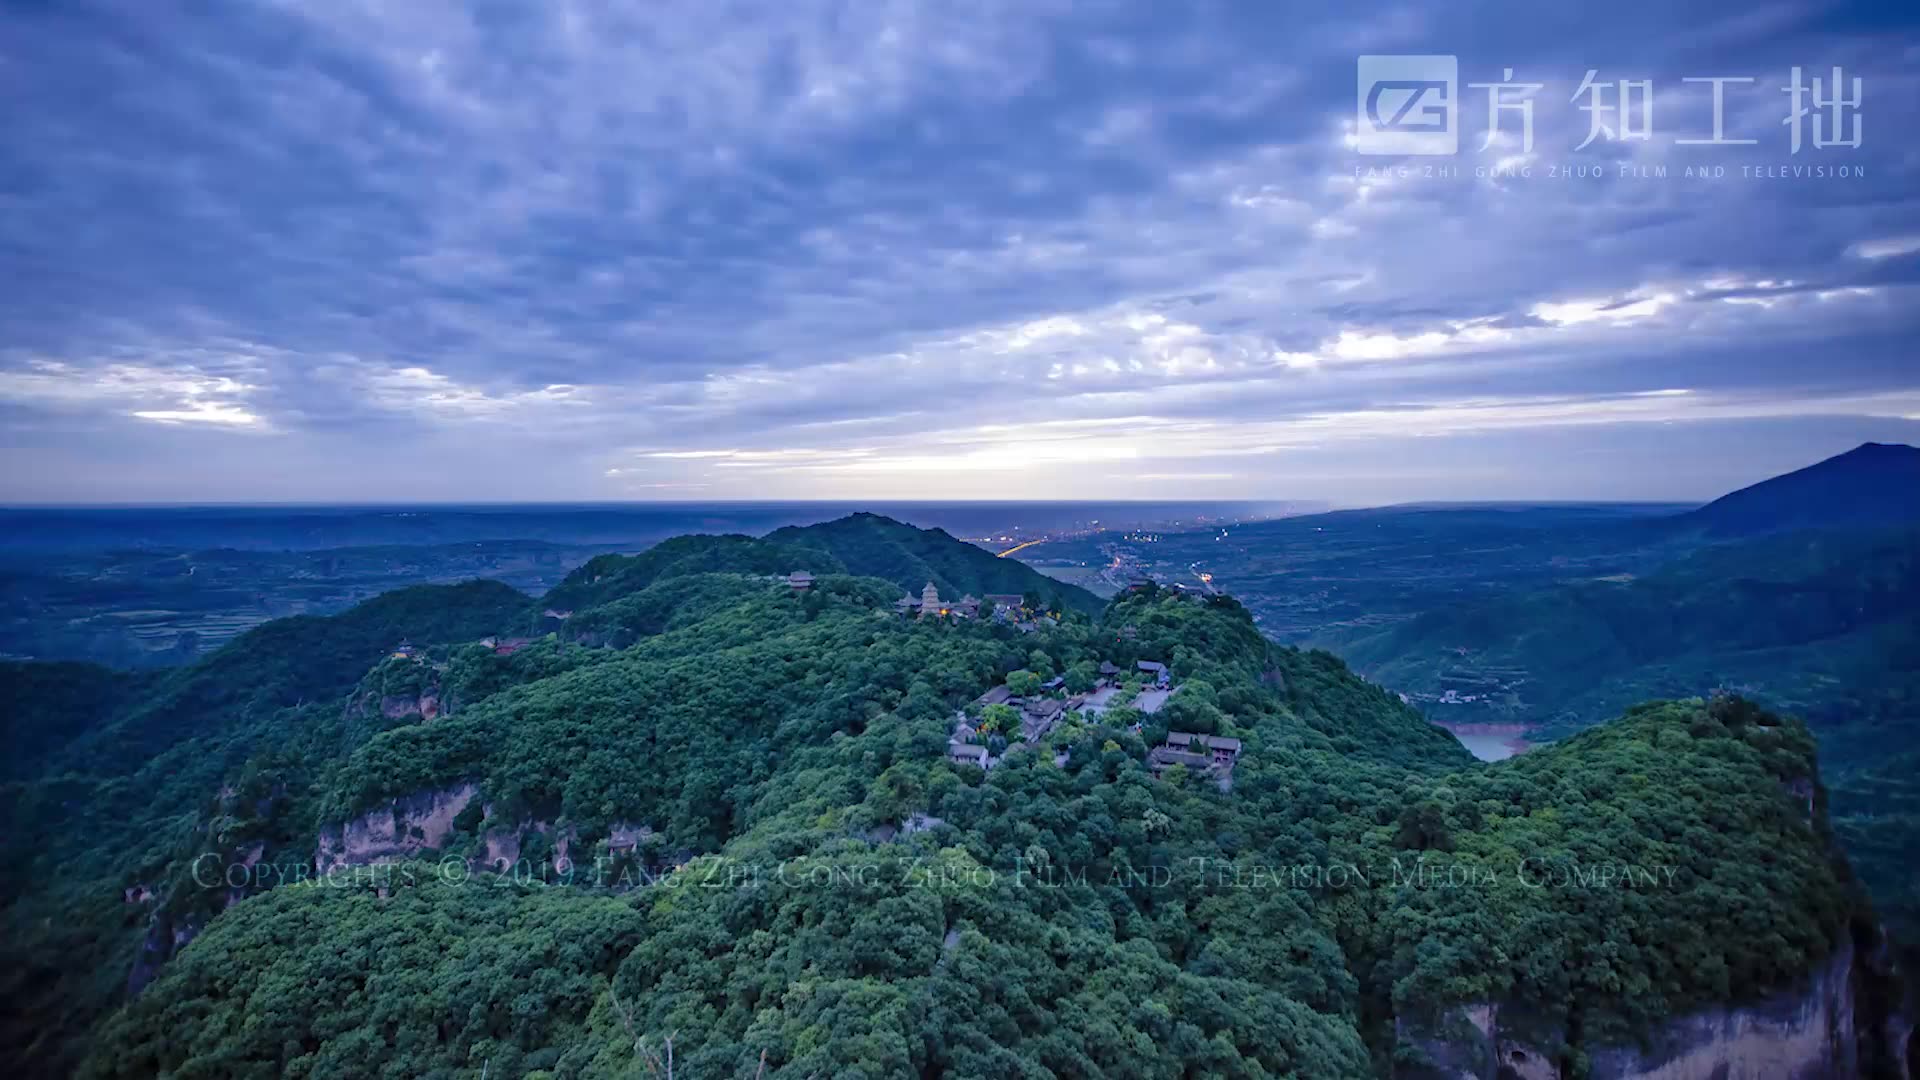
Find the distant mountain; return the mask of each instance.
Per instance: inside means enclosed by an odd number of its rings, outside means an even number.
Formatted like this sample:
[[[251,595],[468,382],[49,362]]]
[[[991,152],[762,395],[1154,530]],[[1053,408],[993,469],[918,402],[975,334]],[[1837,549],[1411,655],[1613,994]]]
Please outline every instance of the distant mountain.
[[[1920,529],[1802,531],[1708,546],[1650,573],[1512,589],[1443,606],[1385,627],[1361,626],[1329,632],[1316,639],[1375,680],[1429,702],[1428,713],[1442,719],[1548,724],[1556,735],[1604,720],[1636,701],[1701,694],[1728,685],[1804,716],[1820,735],[1829,763],[1869,760],[1883,740],[1910,722],[1920,669]]]
[[[920,529],[880,515],[859,513],[809,526],[780,528],[764,538],[769,542],[821,550],[856,574],[882,578],[915,592],[931,581],[943,596],[1035,593],[1066,608],[1095,614],[1104,608],[1104,602],[1083,588],[1052,579],[1015,560],[1000,557],[951,536],[942,529]]]
[[[634,594],[665,578],[706,573],[728,573],[758,575],[783,575],[800,568],[817,573],[845,571],[839,560],[820,558],[814,551],[770,538],[764,540],[737,534],[676,536],[635,555],[608,554],[595,557],[573,571],[542,599],[546,608],[583,609]]]
[[[525,624],[529,597],[497,581],[475,580],[456,585],[421,585],[390,591],[333,616],[297,616],[275,620],[254,628],[198,661],[141,682],[137,701],[122,711],[117,723],[86,732],[75,752],[86,758],[136,763],[174,740],[218,729],[235,715],[262,715],[306,701],[326,698],[349,690],[369,667],[404,641],[422,644],[467,641]],[[63,669],[105,672],[90,665],[59,665]]]
[[[759,539],[740,535],[693,535],[673,538],[636,555],[600,555],[575,570],[542,600],[544,607],[581,610],[638,593],[660,580],[710,572],[780,576],[796,570],[824,573],[846,573],[881,579],[916,594],[930,581],[944,597],[1034,593],[1065,608],[1094,614],[1104,609],[1104,602],[1084,589],[1052,579],[1013,559],[1004,559],[938,529],[921,529],[878,514],[856,513],[832,521],[778,529]]]
[[[1920,939],[1920,891],[1907,854],[1920,846],[1920,783],[1913,779],[1915,731],[1920,730],[1920,527],[1884,528],[1869,525],[1718,540],[1650,572],[1513,588],[1437,606],[1400,622],[1331,628],[1313,639],[1377,682],[1407,695],[1432,718],[1457,724],[1525,724],[1535,738],[1560,738],[1608,719],[1641,700],[1706,696],[1718,688],[1731,689],[1805,721],[1818,739],[1820,759],[1834,785],[1829,806],[1861,878],[1907,949]]]
[[[1797,529],[1855,525],[1896,525],[1920,521],[1920,448],[1899,444],[1866,443],[1850,451],[1803,468],[1730,493],[1701,508],[1673,519],[1676,525],[1703,530],[1716,536],[1740,536]]]

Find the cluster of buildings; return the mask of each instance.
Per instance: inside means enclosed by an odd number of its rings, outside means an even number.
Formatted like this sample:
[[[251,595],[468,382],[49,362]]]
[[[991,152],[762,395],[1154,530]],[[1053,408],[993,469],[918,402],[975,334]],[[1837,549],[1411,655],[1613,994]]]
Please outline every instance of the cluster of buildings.
[[[1161,776],[1168,769],[1176,765],[1184,766],[1189,772],[1209,776],[1226,784],[1242,748],[1241,740],[1233,738],[1184,732],[1170,732],[1164,744],[1149,751],[1147,763],[1154,776]]]
[[[478,644],[499,656],[509,656],[533,644],[535,639],[527,637],[500,637],[492,635],[479,639]],[[426,660],[426,652],[403,639],[399,645],[392,649],[390,654],[392,658],[422,661]]]
[[[999,705],[1014,709],[1019,717],[1018,731],[1000,732],[1010,743],[1024,742],[1037,743],[1071,712],[1086,710],[1098,712],[1098,706],[1089,707],[1088,702],[1094,694],[1082,694],[1063,698],[1051,696],[1051,692],[1059,688],[1064,680],[1057,677],[1042,685],[1042,692],[1029,698],[1016,697],[1007,684],[997,685],[975,700],[975,704],[982,708]],[[957,764],[973,764],[989,769],[996,760],[985,743],[986,737],[963,712],[957,717],[948,746],[948,759]],[[1114,687],[1104,679],[1095,693],[1104,692],[1101,698],[1110,697]]]
[[[534,640],[526,637],[498,637],[491,636],[480,639],[479,644],[499,656],[510,656],[532,644]]]
[[[1007,617],[1019,614],[1024,606],[1024,598],[1018,594],[987,594],[982,599],[968,595],[955,600],[942,600],[935,584],[928,581],[918,598],[908,593],[895,603],[895,610],[904,615],[969,619],[979,617],[983,610],[994,616]]]
[[[902,615],[960,619],[979,618],[984,613],[1001,618],[1017,618],[1025,608],[1025,598],[1019,594],[987,594],[979,599],[969,594],[957,599],[942,599],[934,582],[928,582],[918,596],[906,593],[895,604],[895,610]],[[798,595],[809,591],[815,582],[813,575],[805,570],[794,570],[785,579],[794,594]]]
[[[1041,692],[1026,698],[1015,695],[1009,685],[997,685],[975,700],[981,708],[998,705],[1015,709],[1019,717],[1019,730],[1001,733],[1011,743],[1039,743],[1063,720],[1071,715],[1097,716],[1112,706],[1126,671],[1110,662],[1102,662],[1095,688],[1085,693],[1054,696],[1065,680],[1057,677],[1042,685]],[[1170,734],[1165,744],[1150,751],[1147,763],[1157,777],[1174,764],[1185,765],[1189,771],[1215,777],[1224,787],[1242,747],[1237,739],[1178,732]],[[989,769],[999,760],[987,745],[986,738],[963,712],[956,720],[948,746],[947,759],[957,764],[972,764]],[[1165,664],[1153,661],[1139,661],[1134,670],[1152,683],[1128,703],[1146,715],[1156,713],[1179,688],[1171,685]],[[1064,754],[1055,760],[1064,764]]]

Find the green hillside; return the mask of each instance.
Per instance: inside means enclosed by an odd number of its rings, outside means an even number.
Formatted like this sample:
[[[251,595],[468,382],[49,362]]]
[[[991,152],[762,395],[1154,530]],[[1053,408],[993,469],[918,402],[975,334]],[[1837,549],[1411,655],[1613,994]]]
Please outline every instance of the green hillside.
[[[157,676],[119,672],[90,663],[0,661],[0,700],[8,703],[0,718],[0,735],[8,751],[0,765],[0,777],[31,776],[43,766],[43,759],[133,704],[140,697],[151,692]]]
[[[807,547],[827,553],[831,560],[865,575],[882,578],[916,594],[928,581],[936,585],[942,597],[981,596],[989,593],[1036,594],[1051,607],[1093,614],[1101,609],[1102,601],[1082,588],[1054,580],[1013,559],[1003,559],[973,545],[958,541],[940,529],[919,529],[879,515],[860,513],[810,526],[784,528],[767,535],[769,541]]]
[[[179,675],[203,706],[190,725],[146,699],[73,698],[119,738],[163,744],[150,759],[74,756],[4,787],[8,832],[0,1067],[10,1075],[606,1077],[644,1074],[669,1037],[680,1076],[769,1076],[1409,1076],[1422,1051],[1400,1037],[1451,1005],[1526,999],[1559,1026],[1552,1052],[1570,1067],[1595,1041],[1630,1039],[1682,1011],[1787,987],[1870,919],[1828,835],[1807,731],[1737,699],[1661,704],[1514,762],[1484,767],[1393,695],[1356,677],[1331,655],[1273,644],[1232,599],[1147,591],[1037,627],[902,617],[893,579],[826,572],[803,594],[767,577],[754,543],[701,538],[647,571],[619,561],[582,578],[566,631],[505,652],[472,639],[542,607],[479,587],[410,596],[252,636]],[[1083,686],[1104,662],[1128,673],[1106,713],[1072,715],[984,770],[946,758],[955,712],[1000,682],[1061,674]],[[1523,861],[1661,867],[1656,888],[1539,891],[1514,875]],[[1149,751],[1175,730],[1239,741],[1230,773],[1150,768]],[[1178,690],[1148,711],[1137,661],[1165,663]],[[418,654],[348,659],[406,630]],[[1425,884],[1444,867],[1475,875],[1472,890]],[[747,572],[700,570],[717,551]]]
[[[1549,734],[1576,730],[1645,698],[1702,693],[1721,686],[1737,688],[1807,717],[1830,750],[1848,746],[1842,757],[1857,757],[1880,734],[1911,721],[1920,684],[1920,531],[1799,533],[1706,548],[1643,577],[1575,583],[1499,593],[1488,599],[1442,607],[1382,630],[1341,631],[1319,639],[1376,680],[1411,693],[1437,694],[1450,686],[1494,686],[1477,704],[1455,708],[1459,719],[1496,719],[1547,725]]]
[[[658,580],[713,571],[770,577],[804,569],[814,574],[841,573],[854,566],[860,575],[889,581],[903,591],[916,594],[931,581],[945,598],[982,597],[987,593],[1034,594],[1051,606],[1090,614],[1100,611],[1103,602],[1083,589],[1051,579],[1015,560],[1003,559],[936,529],[923,530],[879,515],[861,513],[814,525],[783,528],[758,539],[739,535],[676,537],[636,555],[602,555],[580,566],[542,599],[544,608],[578,611],[639,591]]]
[[[1803,718],[1818,738],[1823,769],[1835,780],[1834,813],[1863,878],[1906,949],[1920,942],[1920,885],[1903,854],[1920,844],[1920,819],[1913,814],[1907,778],[1884,763],[1887,749],[1909,744],[1920,719],[1920,531],[1792,533],[1706,548],[1644,577],[1510,592],[1479,602],[1438,609],[1381,632],[1325,636],[1323,641],[1372,678],[1423,698],[1432,717],[1468,722],[1516,722],[1536,725],[1535,738],[1564,737],[1606,719],[1636,701],[1730,688]],[[1434,701],[1448,689],[1480,698],[1470,702]]]
[[[1881,918],[1893,933],[1907,971],[1920,970],[1920,869],[1912,855],[1920,846],[1920,752],[1886,752],[1837,774],[1832,781],[1831,800],[1834,829],[1859,877],[1866,885]]]
[[[390,592],[334,616],[302,616],[278,620],[256,627],[196,663],[168,671],[115,722],[81,740],[75,749],[84,756],[129,763],[184,736],[217,731],[223,717],[261,713],[342,694],[381,656],[405,641],[428,642],[467,640],[523,625],[528,597],[494,581],[475,581],[455,586],[417,586]]]
[[[774,538],[758,539],[741,535],[693,535],[671,538],[636,555],[602,554],[574,570],[542,599],[544,607],[564,610],[586,608],[638,591],[663,578],[697,573],[720,572],[766,576],[785,575],[797,569],[808,569],[815,573],[844,571],[844,564]]]

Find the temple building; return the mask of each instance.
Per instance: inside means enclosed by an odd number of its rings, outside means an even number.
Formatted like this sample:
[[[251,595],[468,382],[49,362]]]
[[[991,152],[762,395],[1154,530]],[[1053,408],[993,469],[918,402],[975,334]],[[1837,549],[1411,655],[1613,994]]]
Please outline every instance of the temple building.
[[[977,616],[981,601],[969,595],[957,600],[950,601],[941,599],[935,584],[928,581],[918,599],[908,594],[895,603],[896,610],[904,614],[931,615],[937,617],[973,618]]]

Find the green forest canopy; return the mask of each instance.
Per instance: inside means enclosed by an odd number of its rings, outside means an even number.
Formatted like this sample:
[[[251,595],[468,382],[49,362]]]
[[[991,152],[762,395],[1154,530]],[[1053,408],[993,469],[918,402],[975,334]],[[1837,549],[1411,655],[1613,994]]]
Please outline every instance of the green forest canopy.
[[[670,1035],[686,1075],[774,1075],[1364,1075],[1406,1064],[1396,1030],[1459,1003],[1527,999],[1586,1042],[1623,1038],[1680,1011],[1790,986],[1870,916],[1829,834],[1806,729],[1734,699],[1658,704],[1514,762],[1481,767],[1449,736],[1327,654],[1275,646],[1232,600],[1142,593],[1034,630],[898,616],[899,581],[825,571],[798,595],[734,538],[695,538],[647,565],[612,562],[572,583],[578,606],[553,634],[506,656],[473,641],[531,623],[550,604],[476,585],[407,591],[332,618],[270,625],[170,677],[166,692],[52,694],[76,734],[33,775],[7,783],[6,996],[20,1003],[0,1047],[11,1074],[333,1076],[606,1076],[630,1073]],[[1127,707],[1065,724],[988,772],[944,760],[953,712],[1015,670],[1074,671],[1164,661],[1183,688],[1151,718]],[[435,846],[337,885],[205,882],[196,866],[311,867],[321,830],[464,784],[480,793]],[[1173,728],[1242,739],[1230,786],[1149,774],[1145,751]],[[1644,865],[1663,875],[1637,887],[1533,889],[1515,874],[1528,858],[1542,867]],[[525,864],[495,878],[485,857],[509,840]],[[1442,867],[1476,875],[1476,889],[1431,887]],[[559,877],[559,844],[593,874]],[[426,650],[420,659],[387,655],[402,636]],[[92,751],[158,745],[156,757]],[[129,998],[130,971],[152,981]]]

